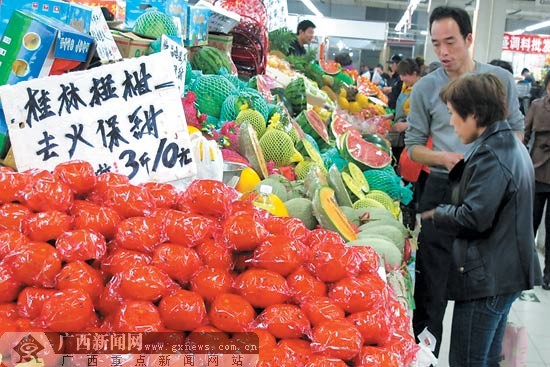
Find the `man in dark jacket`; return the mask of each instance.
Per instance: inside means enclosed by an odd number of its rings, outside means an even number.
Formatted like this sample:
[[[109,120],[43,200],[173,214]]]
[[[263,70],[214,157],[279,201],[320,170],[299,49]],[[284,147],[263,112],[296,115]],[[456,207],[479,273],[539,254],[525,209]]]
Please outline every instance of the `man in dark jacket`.
[[[395,53],[388,62],[390,69],[391,73],[391,77],[388,81],[388,87],[386,87],[382,90],[388,95],[388,105],[390,109],[395,109],[397,100],[401,91],[403,83],[397,71],[397,67],[400,61],[403,59],[401,55]]]
[[[303,20],[298,24],[297,31],[297,39],[291,43],[289,51],[291,55],[301,56],[306,54],[306,50],[304,46],[311,43],[314,37],[314,31],[316,27],[312,21],[308,20]]]

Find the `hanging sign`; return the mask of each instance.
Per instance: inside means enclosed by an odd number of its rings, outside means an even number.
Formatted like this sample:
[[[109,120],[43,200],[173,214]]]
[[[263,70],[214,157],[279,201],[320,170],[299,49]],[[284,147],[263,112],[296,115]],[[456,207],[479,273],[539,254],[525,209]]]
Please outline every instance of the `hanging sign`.
[[[180,95],[173,68],[165,66],[173,64],[169,52],[164,51],[153,55],[135,58],[85,71],[38,79],[0,87],[0,96],[17,167],[22,171],[33,168],[52,169],[59,163],[77,159],[90,162],[95,168],[97,173],[111,172],[126,174],[134,184],[148,181],[169,182],[196,175],[196,166],[192,159],[189,137]]]
[[[504,51],[508,51],[524,53],[539,54],[550,54],[550,37],[546,37],[537,35],[525,34],[515,34],[505,33],[503,39],[503,43],[502,48]]]

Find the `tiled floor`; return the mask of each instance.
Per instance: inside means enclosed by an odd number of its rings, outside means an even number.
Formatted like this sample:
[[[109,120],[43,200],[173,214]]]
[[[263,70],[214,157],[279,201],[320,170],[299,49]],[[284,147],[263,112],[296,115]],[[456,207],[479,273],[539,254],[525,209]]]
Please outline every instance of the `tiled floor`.
[[[529,340],[527,352],[527,367],[550,367],[550,291],[547,291],[537,286],[534,291],[540,302],[532,302],[516,300],[509,315],[508,321],[527,328]],[[452,314],[452,308],[453,304],[449,303],[445,317],[444,324],[444,333],[438,367],[448,367],[448,356]]]

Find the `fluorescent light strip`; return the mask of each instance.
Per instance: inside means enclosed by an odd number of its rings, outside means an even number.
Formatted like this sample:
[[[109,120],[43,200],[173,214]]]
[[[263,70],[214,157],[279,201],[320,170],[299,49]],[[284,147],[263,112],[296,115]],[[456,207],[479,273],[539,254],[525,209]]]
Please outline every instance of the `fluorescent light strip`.
[[[525,27],[525,31],[527,31],[529,32],[550,26],[550,21],[542,21],[544,22],[537,23],[527,27]]]
[[[304,5],[315,15],[321,17],[323,17],[323,15],[319,10],[313,3],[311,0],[301,0]]]
[[[400,32],[401,30],[406,24],[409,19],[409,13],[412,18],[412,15],[416,9],[421,0],[410,0],[410,2],[402,17],[394,29],[396,32]]]

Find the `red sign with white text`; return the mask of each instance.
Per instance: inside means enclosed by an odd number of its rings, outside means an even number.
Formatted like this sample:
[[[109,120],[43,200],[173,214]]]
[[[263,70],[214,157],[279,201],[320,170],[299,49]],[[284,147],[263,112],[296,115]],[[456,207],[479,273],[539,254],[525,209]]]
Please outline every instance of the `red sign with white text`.
[[[505,33],[503,39],[502,49],[505,51],[510,51],[515,52],[537,54],[550,54],[550,36],[544,36],[525,34],[521,34],[517,35],[515,34]]]

